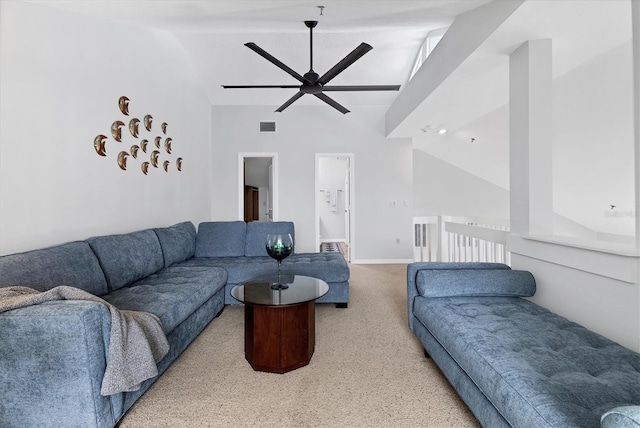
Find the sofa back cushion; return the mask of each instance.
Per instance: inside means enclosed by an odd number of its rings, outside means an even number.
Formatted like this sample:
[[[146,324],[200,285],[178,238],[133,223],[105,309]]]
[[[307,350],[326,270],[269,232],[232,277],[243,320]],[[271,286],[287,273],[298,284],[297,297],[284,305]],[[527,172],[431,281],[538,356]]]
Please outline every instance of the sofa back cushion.
[[[174,263],[178,263],[193,257],[195,253],[196,237],[196,229],[192,222],[182,222],[166,228],[158,228],[154,229],[161,246],[164,259],[164,266],[168,267]]]
[[[266,252],[266,243],[268,234],[283,234],[290,233],[294,241],[294,253],[295,251],[295,242],[294,223],[281,221],[282,222],[251,222],[247,223],[245,246],[244,252],[246,256],[254,257],[259,256],[268,256]]]
[[[71,242],[53,247],[21,253],[8,255],[0,257],[0,287],[13,286],[27,286],[43,292],[60,285],[65,285],[79,288],[98,296],[104,295],[108,292],[106,279],[102,271],[98,260],[88,244],[81,242]]]
[[[150,229],[124,234],[95,237],[87,240],[99,261],[106,278],[108,286],[111,291],[118,289],[150,275],[162,269],[164,265],[163,253],[156,233]]]
[[[218,222],[204,222],[199,224],[196,242],[195,257],[230,257],[245,256],[245,250],[246,223],[242,221],[222,221]]]
[[[420,271],[416,277],[416,285],[420,295],[430,297],[477,296],[525,297],[535,295],[536,285],[534,277],[530,272],[505,269],[454,269],[450,270],[442,269],[426,269]]]

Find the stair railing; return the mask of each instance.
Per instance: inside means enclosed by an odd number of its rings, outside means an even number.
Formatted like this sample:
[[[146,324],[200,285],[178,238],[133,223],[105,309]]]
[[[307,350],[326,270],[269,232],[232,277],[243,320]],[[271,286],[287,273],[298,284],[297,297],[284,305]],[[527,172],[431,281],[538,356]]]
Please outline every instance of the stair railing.
[[[472,262],[496,262],[510,264],[510,253],[506,248],[506,240],[509,233],[509,228],[506,222],[499,220],[442,216],[414,217],[414,261]]]

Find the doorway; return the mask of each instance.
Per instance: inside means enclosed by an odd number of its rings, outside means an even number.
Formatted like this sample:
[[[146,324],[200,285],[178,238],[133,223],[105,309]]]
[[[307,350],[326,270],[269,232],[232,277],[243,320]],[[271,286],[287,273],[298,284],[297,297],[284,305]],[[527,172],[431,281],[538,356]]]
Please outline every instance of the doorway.
[[[321,154],[317,153],[315,163],[315,214],[316,236],[316,248],[319,249],[323,243],[336,243],[340,245],[347,261],[351,261],[354,253],[353,232],[353,224],[352,220],[354,215],[353,186],[354,155],[350,153],[333,153]]]
[[[277,219],[277,200],[278,195],[277,188],[277,153],[239,153],[238,162],[238,198],[239,204],[238,219],[247,222],[255,221],[270,222]]]

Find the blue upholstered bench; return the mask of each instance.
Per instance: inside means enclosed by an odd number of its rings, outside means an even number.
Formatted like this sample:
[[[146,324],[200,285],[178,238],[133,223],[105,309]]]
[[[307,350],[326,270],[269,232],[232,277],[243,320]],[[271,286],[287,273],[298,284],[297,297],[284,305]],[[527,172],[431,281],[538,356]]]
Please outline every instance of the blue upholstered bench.
[[[523,298],[535,294],[535,280],[529,272],[511,270],[507,265],[484,263],[412,263],[407,270],[409,325],[424,347],[483,426],[488,427],[601,427],[621,426],[640,427],[640,355],[545,309]]]

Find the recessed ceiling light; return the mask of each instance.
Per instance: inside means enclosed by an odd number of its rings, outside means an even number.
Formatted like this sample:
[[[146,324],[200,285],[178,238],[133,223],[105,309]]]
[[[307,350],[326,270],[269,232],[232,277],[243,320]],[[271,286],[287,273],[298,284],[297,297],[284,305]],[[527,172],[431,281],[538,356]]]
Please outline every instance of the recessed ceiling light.
[[[447,133],[448,131],[446,129],[442,128],[438,130],[438,133],[442,135]]]

